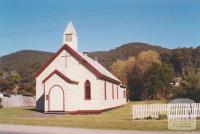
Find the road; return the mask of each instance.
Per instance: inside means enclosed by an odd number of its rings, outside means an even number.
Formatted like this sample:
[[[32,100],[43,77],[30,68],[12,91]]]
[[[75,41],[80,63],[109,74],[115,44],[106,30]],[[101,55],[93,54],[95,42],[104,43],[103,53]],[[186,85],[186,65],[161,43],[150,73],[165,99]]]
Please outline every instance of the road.
[[[86,129],[82,129],[70,128],[52,127],[47,127],[33,126],[15,125],[10,125],[0,124],[0,134],[200,134],[200,132],[173,132],[169,131],[161,132],[155,131],[157,132],[145,131],[133,131],[115,130],[104,130]]]

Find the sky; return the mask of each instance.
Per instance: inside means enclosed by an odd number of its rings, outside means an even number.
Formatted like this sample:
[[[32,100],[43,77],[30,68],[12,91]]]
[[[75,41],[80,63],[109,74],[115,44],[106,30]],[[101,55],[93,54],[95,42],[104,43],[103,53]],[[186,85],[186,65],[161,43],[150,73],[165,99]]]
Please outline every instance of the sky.
[[[123,44],[134,42],[143,42],[161,46],[167,48],[190,47],[196,47],[200,45],[200,0],[0,0],[0,56],[6,55],[10,53],[22,50],[35,50],[55,52],[62,46],[63,34],[68,22],[72,21],[78,34],[79,42],[78,47],[80,51],[101,51],[113,49]]]

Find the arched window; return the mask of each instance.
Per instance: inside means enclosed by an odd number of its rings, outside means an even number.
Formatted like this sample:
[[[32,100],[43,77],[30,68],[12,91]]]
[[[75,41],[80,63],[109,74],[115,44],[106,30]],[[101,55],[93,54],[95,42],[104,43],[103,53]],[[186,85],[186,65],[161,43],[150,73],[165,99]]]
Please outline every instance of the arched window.
[[[85,100],[91,100],[91,85],[89,80],[86,80],[84,87],[85,93]]]

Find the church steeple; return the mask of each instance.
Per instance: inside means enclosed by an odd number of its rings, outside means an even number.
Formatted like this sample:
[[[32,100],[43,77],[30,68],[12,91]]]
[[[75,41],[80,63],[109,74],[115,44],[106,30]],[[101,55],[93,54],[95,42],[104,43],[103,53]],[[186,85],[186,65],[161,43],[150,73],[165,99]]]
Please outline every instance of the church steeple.
[[[73,25],[72,22],[69,22],[67,27],[66,28],[65,33],[64,31],[63,43],[68,45],[75,50],[79,49],[77,48],[78,42],[77,34]]]

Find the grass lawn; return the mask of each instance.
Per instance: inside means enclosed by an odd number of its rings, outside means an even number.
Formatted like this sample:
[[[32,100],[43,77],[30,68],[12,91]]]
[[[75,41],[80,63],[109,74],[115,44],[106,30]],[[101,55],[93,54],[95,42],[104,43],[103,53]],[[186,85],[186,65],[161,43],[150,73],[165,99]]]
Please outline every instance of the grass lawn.
[[[167,130],[167,120],[132,120],[132,110],[131,108],[132,104],[145,103],[155,103],[155,101],[145,101],[141,102],[129,102],[126,106],[109,111],[99,115],[62,115],[46,114],[40,113],[35,111],[34,108],[27,107],[13,108],[6,108],[0,109],[0,123],[7,123],[18,124],[29,125],[50,126],[72,127],[77,128],[84,128],[105,129],[113,129],[134,130]],[[200,121],[198,121],[197,124],[197,130],[200,130]]]

